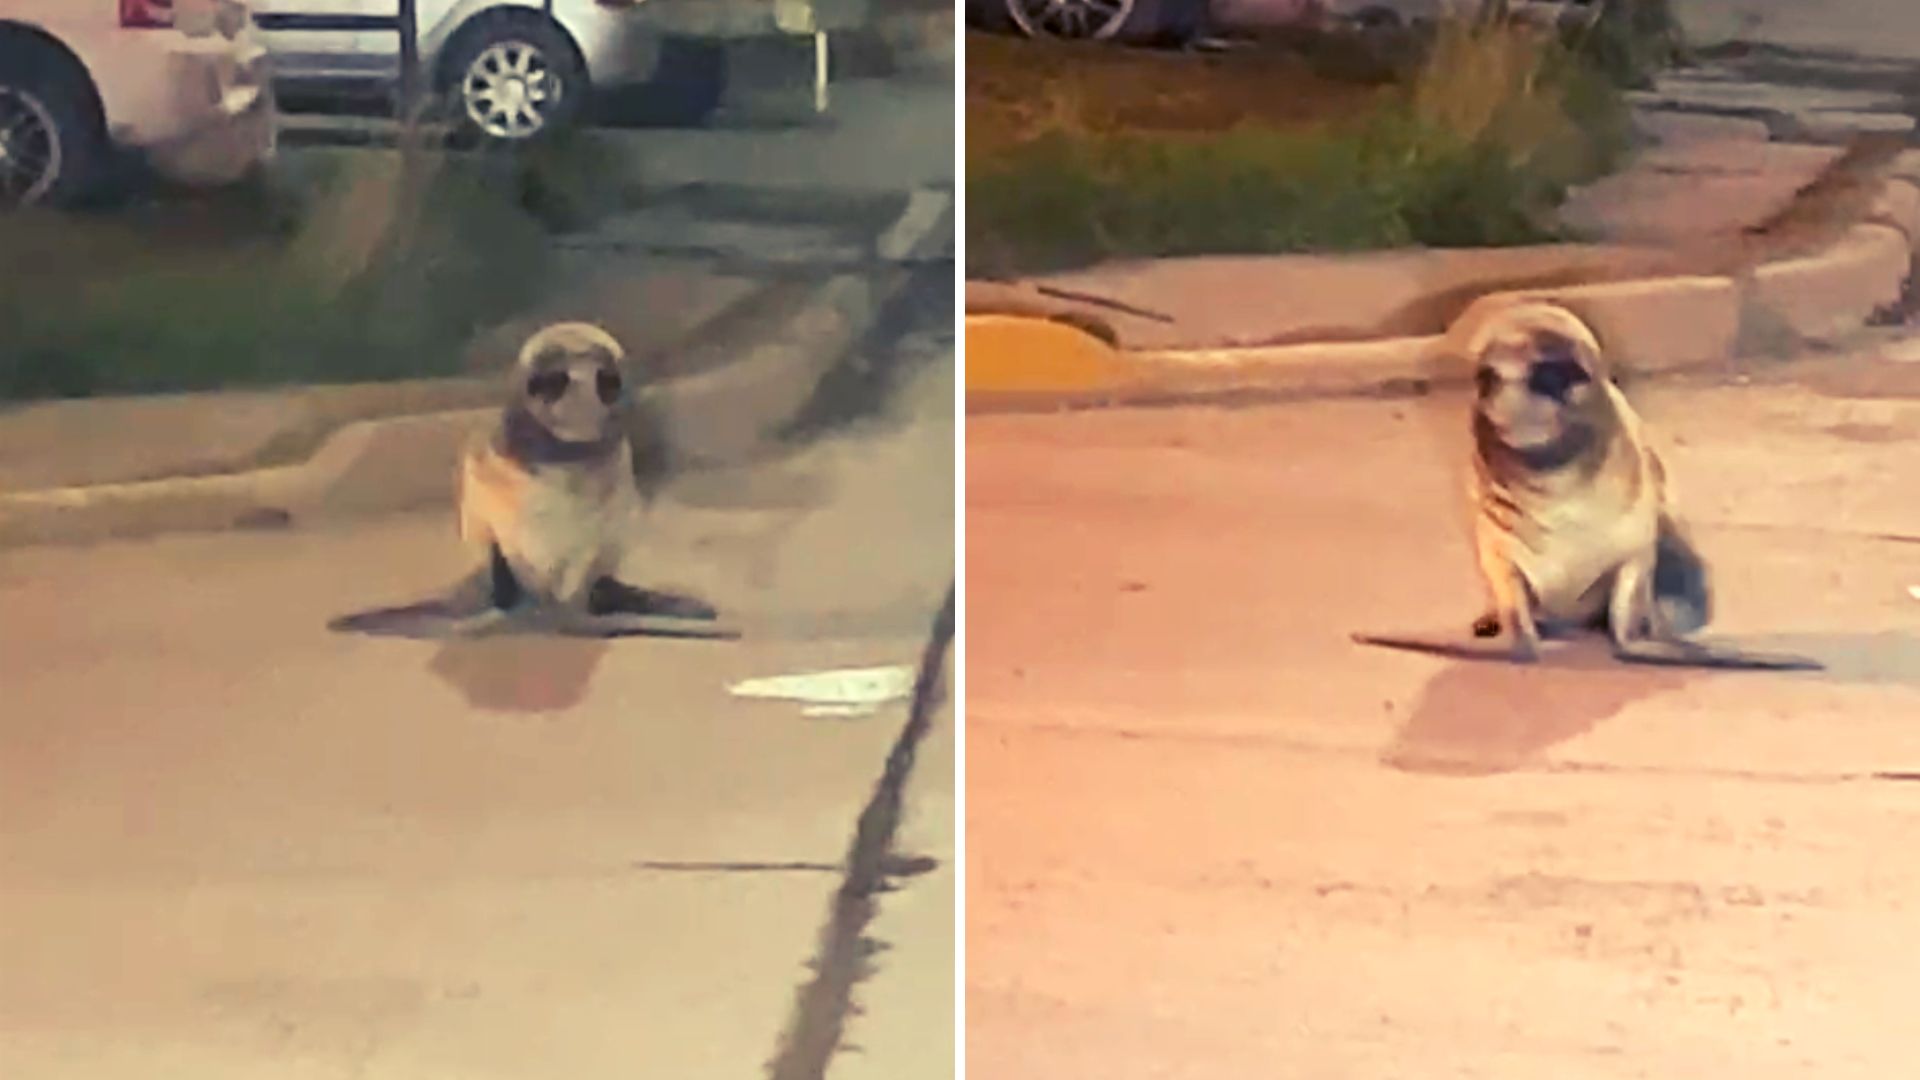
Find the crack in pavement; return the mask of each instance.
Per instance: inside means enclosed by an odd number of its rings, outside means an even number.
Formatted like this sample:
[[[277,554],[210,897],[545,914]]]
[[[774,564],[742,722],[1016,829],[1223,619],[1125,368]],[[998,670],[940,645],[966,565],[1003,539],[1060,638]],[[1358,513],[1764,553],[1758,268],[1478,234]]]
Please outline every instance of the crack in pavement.
[[[891,888],[890,876],[901,871],[922,872],[931,868],[931,860],[902,858],[891,850],[902,817],[906,784],[912,772],[918,746],[928,732],[942,687],[942,675],[954,636],[956,594],[951,584],[921,658],[907,721],[889,753],[881,776],[857,823],[840,888],[836,891],[812,966],[815,976],[798,990],[791,1019],[768,1069],[769,1080],[823,1080],[831,1058],[840,1048],[848,1017],[853,1010],[852,990],[870,972],[867,959],[884,946],[864,936],[878,909],[877,897]]]
[[[658,872],[700,873],[777,873],[781,872],[840,873],[843,868],[840,864],[800,861],[656,860],[648,860],[632,863],[630,868]],[[938,860],[922,856],[902,856],[889,854],[883,861],[885,876],[891,878],[919,876],[938,867]]]

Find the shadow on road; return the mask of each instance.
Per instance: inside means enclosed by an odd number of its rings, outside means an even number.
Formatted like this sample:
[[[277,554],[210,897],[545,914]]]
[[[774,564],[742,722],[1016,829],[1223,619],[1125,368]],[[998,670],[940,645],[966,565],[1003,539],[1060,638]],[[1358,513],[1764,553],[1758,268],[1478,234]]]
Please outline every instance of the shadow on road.
[[[1826,672],[1813,677],[1824,681],[1852,684],[1900,685],[1920,687],[1920,635],[1888,631],[1875,633],[1821,633],[1742,636],[1740,645],[1758,650],[1787,651],[1819,658],[1826,666]]]
[[[1382,756],[1383,764],[1403,771],[1438,775],[1489,776],[1522,768],[1553,746],[1590,731],[1634,703],[1675,690],[1699,675],[1674,670],[1624,669],[1602,650],[1572,650],[1548,657],[1531,666],[1478,663],[1458,663],[1438,672],[1423,690],[1408,721]]]
[[[527,637],[454,641],[440,648],[429,663],[430,671],[460,692],[470,706],[484,711],[514,713],[545,713],[569,710],[584,700],[593,676],[609,646],[599,640]]]
[[[1459,776],[1489,776],[1525,768],[1551,747],[1588,732],[1631,705],[1677,689],[1700,677],[1765,678],[1769,675],[1622,667],[1601,648],[1575,648],[1551,655],[1533,667],[1473,662],[1453,664],[1433,677],[1421,693],[1408,720],[1381,758],[1383,764],[1407,772]],[[1737,645],[1744,649],[1816,657],[1827,666],[1823,673],[1791,676],[1829,683],[1920,686],[1920,634],[1885,633],[1741,635]]]

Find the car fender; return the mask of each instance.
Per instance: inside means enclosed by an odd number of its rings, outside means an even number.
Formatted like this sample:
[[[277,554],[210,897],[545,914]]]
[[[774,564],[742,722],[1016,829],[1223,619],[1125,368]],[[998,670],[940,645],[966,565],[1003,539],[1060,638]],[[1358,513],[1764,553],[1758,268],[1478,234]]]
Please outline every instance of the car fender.
[[[614,35],[595,32],[603,30],[624,13],[622,9],[568,0],[555,0],[555,20],[580,52],[585,62],[589,81],[597,83],[606,58],[606,48],[596,46],[596,42],[610,39]],[[420,46],[423,58],[431,65],[437,65],[448,44],[475,19],[499,11],[545,12],[547,5],[541,0],[456,0],[430,26],[422,26]]]

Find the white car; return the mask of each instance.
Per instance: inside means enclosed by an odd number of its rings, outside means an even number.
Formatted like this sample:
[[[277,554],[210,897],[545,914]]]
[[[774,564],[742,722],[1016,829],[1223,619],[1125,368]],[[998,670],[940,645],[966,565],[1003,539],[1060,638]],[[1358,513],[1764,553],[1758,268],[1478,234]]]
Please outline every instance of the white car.
[[[0,207],[77,201],[96,189],[120,148],[139,153],[160,174],[188,184],[217,184],[237,179],[273,156],[276,120],[266,52],[242,0],[0,0]]]
[[[825,92],[827,33],[861,26],[868,0],[416,0],[416,22],[422,73],[430,89],[453,98],[466,124],[495,139],[520,140],[537,136],[574,118],[595,94],[661,85],[657,112],[694,118],[713,106],[722,80],[717,49],[686,51],[711,70],[675,71],[670,55],[676,45],[784,35],[810,39],[815,50],[816,93]],[[400,77],[400,38],[397,0],[254,0],[255,13],[275,58],[276,77],[289,94],[307,96],[390,88]]]

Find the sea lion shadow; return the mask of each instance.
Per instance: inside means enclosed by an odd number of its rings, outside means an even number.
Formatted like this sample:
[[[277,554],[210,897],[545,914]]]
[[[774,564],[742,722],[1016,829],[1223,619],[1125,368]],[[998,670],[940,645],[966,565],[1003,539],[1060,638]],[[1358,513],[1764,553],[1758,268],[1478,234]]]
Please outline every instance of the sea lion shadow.
[[[1612,658],[1603,640],[1557,643],[1533,666],[1498,661],[1498,649],[1464,647],[1458,660],[1437,672],[1422,690],[1409,717],[1380,758],[1384,764],[1403,771],[1454,776],[1490,776],[1525,768],[1554,746],[1591,731],[1631,705],[1677,689],[1702,676],[1730,674],[1709,669],[1627,666]],[[1793,673],[1792,678],[1830,683],[1920,686],[1920,635],[1898,632],[1877,633],[1740,635],[1739,648],[1817,658],[1824,670]]]
[[[1625,667],[1601,647],[1572,643],[1553,647],[1535,664],[1466,661],[1454,663],[1437,672],[1422,690],[1409,717],[1381,757],[1383,763],[1401,771],[1456,776],[1489,776],[1521,769],[1554,746],[1591,731],[1632,704],[1675,690],[1697,675],[1680,669]]]
[[[333,632],[441,643],[427,664],[428,670],[459,693],[471,707],[491,712],[546,713],[569,710],[585,699],[595,673],[614,639],[637,637],[706,640],[738,640],[740,633],[717,618],[688,619],[636,614],[560,615],[536,610],[506,613],[477,625],[471,605],[443,597],[397,607],[376,608],[339,617],[328,622]]]
[[[584,700],[599,666],[611,647],[606,641],[550,636],[523,635],[453,640],[439,645],[427,666],[429,671],[460,695],[470,707],[489,712],[532,714],[561,712],[572,709]]]

